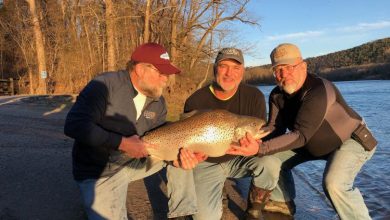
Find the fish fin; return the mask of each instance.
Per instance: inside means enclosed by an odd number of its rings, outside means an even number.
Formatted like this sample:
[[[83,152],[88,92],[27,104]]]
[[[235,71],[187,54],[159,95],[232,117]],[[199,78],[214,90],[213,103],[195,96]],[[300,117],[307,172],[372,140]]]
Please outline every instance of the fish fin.
[[[198,113],[200,112],[198,110],[194,110],[186,113],[182,113],[180,116],[180,120],[182,120],[193,116],[197,114]]]
[[[162,161],[163,160],[159,158],[154,156],[150,156],[147,158],[146,165],[146,171],[148,171],[155,165]]]
[[[185,113],[182,113],[180,116],[180,120],[186,119],[191,117],[195,115],[197,115],[203,113],[213,111],[209,109],[203,109],[201,110],[193,110],[189,112]]]

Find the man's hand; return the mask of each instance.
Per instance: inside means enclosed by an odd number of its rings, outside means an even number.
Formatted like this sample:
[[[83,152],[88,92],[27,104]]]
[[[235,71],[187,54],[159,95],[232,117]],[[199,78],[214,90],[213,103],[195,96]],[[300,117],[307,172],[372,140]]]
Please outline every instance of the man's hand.
[[[200,152],[193,152],[190,150],[185,148],[181,148],[180,151],[178,160],[173,161],[173,165],[176,167],[178,167],[186,170],[193,169],[198,163],[202,162],[207,159],[207,155],[204,154]]]
[[[148,155],[148,153],[146,149],[146,143],[141,140],[138,135],[132,135],[134,136],[126,137],[122,137],[122,139],[118,149],[122,151],[130,157],[133,158],[138,158],[147,157]]]
[[[239,146],[234,144],[233,143],[227,151],[226,154],[237,155],[246,156],[250,156],[255,155],[258,153],[259,149],[259,145],[261,142],[261,140],[257,140],[253,138],[253,137],[250,133],[246,133],[245,137],[244,137],[239,140],[240,144]]]

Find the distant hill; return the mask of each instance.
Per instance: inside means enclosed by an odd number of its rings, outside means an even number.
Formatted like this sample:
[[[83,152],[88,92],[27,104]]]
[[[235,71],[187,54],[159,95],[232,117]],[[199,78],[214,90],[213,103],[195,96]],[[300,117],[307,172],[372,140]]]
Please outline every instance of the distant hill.
[[[336,52],[321,56],[308,58],[304,60],[308,63],[308,71],[329,79],[335,81],[373,79],[390,79],[390,38],[385,38],[371,42],[349,49]],[[259,84],[264,83],[266,84],[275,82],[270,69],[270,65],[265,65],[263,66],[253,67],[247,69],[247,76],[245,80],[250,83],[254,83]]]

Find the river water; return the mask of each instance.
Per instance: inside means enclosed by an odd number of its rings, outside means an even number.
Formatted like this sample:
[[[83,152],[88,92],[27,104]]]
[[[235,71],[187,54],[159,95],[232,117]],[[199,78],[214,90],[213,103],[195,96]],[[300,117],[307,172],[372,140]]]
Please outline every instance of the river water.
[[[390,219],[390,81],[386,80],[371,80],[369,81],[353,81],[335,82],[336,86],[338,87],[347,103],[364,118],[369,127],[378,141],[378,145],[375,155],[364,166],[355,181],[355,187],[358,187],[363,195],[367,206],[373,219]],[[325,164],[325,161],[314,161],[301,164],[294,169],[294,174],[296,182],[297,197],[295,201],[297,205],[297,212],[294,219],[338,219],[330,204],[322,190],[322,176]],[[275,86],[259,86],[258,88],[264,93],[267,100],[270,92]]]

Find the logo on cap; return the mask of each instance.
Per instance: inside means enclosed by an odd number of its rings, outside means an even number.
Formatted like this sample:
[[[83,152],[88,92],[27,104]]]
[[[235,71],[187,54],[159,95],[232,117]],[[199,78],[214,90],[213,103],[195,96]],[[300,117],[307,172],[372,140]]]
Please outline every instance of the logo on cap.
[[[284,43],[279,45],[272,51],[270,56],[272,65],[273,66],[284,64],[294,64],[297,60],[301,60],[302,58],[299,48],[295,45],[290,43]]]
[[[221,51],[222,54],[231,55],[240,56],[240,51],[234,48],[226,48],[222,50]]]
[[[170,58],[168,53],[167,52],[162,54],[161,53],[160,58],[167,60],[171,59]]]
[[[287,55],[288,51],[284,48],[279,48],[279,49],[275,51],[274,58],[279,58]]]
[[[238,62],[242,64],[244,64],[244,59],[241,50],[234,48],[224,48],[220,50],[216,58],[216,59],[215,63],[219,63],[221,60],[230,59],[236,60]]]

